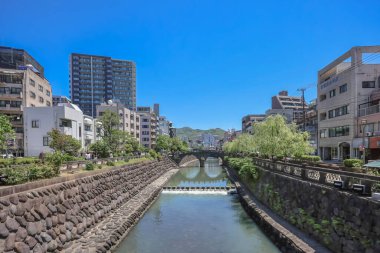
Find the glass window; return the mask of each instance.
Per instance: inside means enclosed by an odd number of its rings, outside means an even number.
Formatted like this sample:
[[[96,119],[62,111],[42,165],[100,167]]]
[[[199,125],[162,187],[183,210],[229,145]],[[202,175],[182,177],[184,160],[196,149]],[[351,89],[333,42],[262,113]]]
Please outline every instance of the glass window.
[[[60,123],[59,126],[62,127],[70,127],[71,129],[72,125],[72,121],[67,119],[60,119]]]
[[[335,96],[336,94],[336,90],[334,89],[329,92],[330,98]]]
[[[41,97],[39,97],[39,102],[42,103],[44,102],[44,99]]]
[[[42,92],[43,92],[43,86],[42,85],[38,85],[38,90]]]
[[[22,102],[20,101],[10,101],[10,107],[19,108],[21,107]]]
[[[327,138],[327,129],[323,129],[321,130],[320,131],[320,138]]]
[[[35,81],[33,79],[29,79],[29,84],[34,87],[35,87]]]
[[[32,120],[32,128],[39,128],[39,120]]]
[[[46,95],[48,96],[52,95],[51,94],[49,90],[46,90]]]
[[[363,81],[362,84],[362,88],[375,88],[375,81]]]
[[[44,136],[43,139],[43,146],[49,146],[49,137],[48,136]]]
[[[21,92],[21,88],[12,87],[10,91],[11,94],[20,94]]]
[[[48,106],[52,106],[51,105],[50,101],[46,101],[46,105]]]
[[[34,92],[30,91],[30,97],[32,98],[36,98],[36,94]]]
[[[339,92],[342,93],[346,92],[347,90],[347,84],[344,84],[339,87]]]

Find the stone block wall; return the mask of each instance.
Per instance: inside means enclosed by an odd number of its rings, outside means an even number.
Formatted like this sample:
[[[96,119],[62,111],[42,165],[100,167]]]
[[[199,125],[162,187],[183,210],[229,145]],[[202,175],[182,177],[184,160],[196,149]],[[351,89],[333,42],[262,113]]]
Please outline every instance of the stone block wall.
[[[53,185],[7,196],[0,199],[0,252],[55,252],[66,248],[75,240],[80,239],[82,234],[107,216],[109,212],[119,207],[141,191],[146,186],[163,174],[177,165],[167,158],[162,160],[136,165],[131,165],[63,183]]]
[[[308,233],[329,248],[334,252],[343,252],[352,253],[360,252],[371,253],[380,252],[380,203],[348,192],[340,191],[334,188],[271,172],[264,169],[258,168],[260,173],[259,180],[247,182],[252,193],[263,203],[290,222],[305,232]]]

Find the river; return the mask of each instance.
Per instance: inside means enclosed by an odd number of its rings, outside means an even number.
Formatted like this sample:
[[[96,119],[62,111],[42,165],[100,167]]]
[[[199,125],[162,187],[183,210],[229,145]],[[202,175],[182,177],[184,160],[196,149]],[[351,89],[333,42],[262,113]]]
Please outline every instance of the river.
[[[150,208],[139,222],[119,246],[116,252],[121,253],[209,253],[241,253],[250,252],[265,253],[280,252],[274,245],[262,232],[259,228],[248,216],[240,204],[237,195],[169,193],[161,193],[160,197]],[[173,176],[167,184],[169,186],[227,186],[229,182],[222,167],[218,165],[218,160],[209,158],[206,162],[204,169],[197,166],[182,168],[177,174]]]

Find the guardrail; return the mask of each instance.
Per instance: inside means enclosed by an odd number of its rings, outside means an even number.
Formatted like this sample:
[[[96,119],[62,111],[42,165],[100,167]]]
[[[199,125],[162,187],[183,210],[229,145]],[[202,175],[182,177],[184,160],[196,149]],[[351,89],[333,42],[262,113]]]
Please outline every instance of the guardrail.
[[[83,160],[73,161],[67,162],[60,167],[61,172],[62,171],[69,170],[73,170],[83,168],[85,168],[86,164],[91,162],[97,165],[101,165],[105,164],[110,161],[113,162],[117,162],[125,159],[125,157],[115,157],[113,158],[96,159],[88,160]],[[129,159],[132,159],[139,158],[142,156],[138,156],[134,155],[136,156],[130,156]]]
[[[351,190],[363,194],[371,194],[371,192],[376,192],[380,190],[380,177],[372,175],[330,169],[302,164],[303,165],[298,164],[276,161],[276,162],[264,159],[257,158],[253,158],[253,163],[258,166],[264,169],[302,179],[302,180],[314,182],[325,185],[331,186],[345,190]]]

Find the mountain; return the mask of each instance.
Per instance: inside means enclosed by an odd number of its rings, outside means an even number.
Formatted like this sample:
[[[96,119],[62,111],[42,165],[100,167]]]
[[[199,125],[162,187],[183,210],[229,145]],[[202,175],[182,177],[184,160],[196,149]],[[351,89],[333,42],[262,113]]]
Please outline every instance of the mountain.
[[[206,130],[197,129],[193,129],[189,127],[184,127],[182,128],[178,128],[176,129],[176,133],[177,137],[181,138],[186,137],[193,140],[200,136],[204,133],[209,133],[218,137],[218,139],[222,139],[224,135],[225,131],[225,130],[219,128],[215,128]]]

